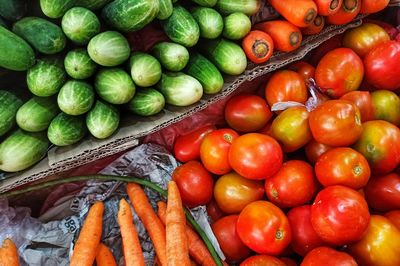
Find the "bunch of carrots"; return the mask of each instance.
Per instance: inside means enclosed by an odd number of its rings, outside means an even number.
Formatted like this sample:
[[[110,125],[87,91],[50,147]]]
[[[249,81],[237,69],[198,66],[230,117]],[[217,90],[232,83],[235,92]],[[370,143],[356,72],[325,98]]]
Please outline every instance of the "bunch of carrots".
[[[254,25],[252,30],[242,41],[242,46],[249,60],[257,64],[266,62],[272,55],[275,50],[283,52],[290,52],[298,49],[301,44],[304,35],[312,35],[320,33],[324,27],[326,23],[333,25],[341,25],[349,23],[359,14],[369,14],[378,12],[382,10],[389,4],[390,0],[268,0],[269,4],[285,19],[262,22]]]

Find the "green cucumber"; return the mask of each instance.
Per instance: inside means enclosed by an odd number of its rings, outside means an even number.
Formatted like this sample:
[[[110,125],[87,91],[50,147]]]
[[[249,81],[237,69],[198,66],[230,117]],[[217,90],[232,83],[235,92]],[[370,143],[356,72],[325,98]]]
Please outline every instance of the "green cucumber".
[[[75,7],[68,10],[65,14],[62,19],[61,24],[62,29],[67,37],[75,43],[80,45],[84,45],[88,43],[90,39],[100,32],[100,22],[97,16],[93,12],[88,9],[81,7]]]
[[[149,87],[154,85],[160,80],[162,72],[161,71],[161,66],[159,62],[156,58],[151,55],[145,53],[139,52],[134,52],[130,58],[130,70],[131,76],[136,85],[143,87]]]
[[[121,33],[114,31],[107,31],[99,34],[92,38],[89,43],[87,49],[90,57],[94,61],[100,65],[105,66],[116,66],[121,64],[129,58],[130,54],[130,48],[129,44],[127,40]]]
[[[173,4],[171,0],[159,0],[159,11],[157,17],[159,20],[163,20],[166,19],[172,15],[173,9]]]
[[[94,102],[94,92],[92,86],[86,82],[74,80],[71,80],[64,84],[64,85],[61,89],[58,95],[57,100],[58,105],[61,110],[65,113],[71,115],[80,115],[88,112],[91,108]]]
[[[163,73],[160,81],[157,85],[157,88],[163,95],[165,97],[166,103],[176,106],[188,106],[197,102],[200,100],[203,94],[203,89],[201,83],[196,79],[190,76],[180,72],[173,72],[169,73]]]
[[[9,92],[4,90],[0,90],[0,137],[7,133],[15,124],[16,120],[16,114],[18,110],[23,103],[20,99],[13,94]]]
[[[41,160],[46,154],[49,146],[49,142],[45,133],[43,132],[35,132],[37,133],[27,132],[19,129],[13,133],[0,144],[0,170],[7,172],[16,172],[24,170],[35,164]]]
[[[189,60],[189,53],[186,47],[182,45],[176,43],[168,42],[161,42],[152,47],[152,53],[159,61],[164,68],[170,71],[181,71],[187,64]]]
[[[198,24],[200,29],[200,36],[207,39],[214,39],[220,36],[223,30],[224,24],[222,16],[215,10],[211,8],[205,7],[198,7],[192,10],[192,15]]]
[[[259,10],[261,6],[261,0],[218,0],[216,4],[215,8],[223,14],[230,14],[236,12],[241,12],[249,16],[256,14]]]
[[[95,138],[102,139],[108,138],[110,136],[118,129],[120,118],[119,112],[116,108],[109,104],[104,103],[98,100],[92,110],[87,114],[86,119],[86,124],[89,131]]]
[[[108,4],[103,8],[102,12],[102,16],[106,22],[106,23],[120,31],[127,32],[136,31],[141,29],[155,19],[159,11],[159,0],[115,0]]]
[[[124,104],[130,101],[133,97],[135,93],[136,89],[135,85],[130,75],[120,68],[107,68],[99,71],[96,76],[94,85],[97,93],[102,99],[110,103],[115,104]]]
[[[35,54],[33,50],[29,44],[23,39],[15,34],[4,27],[0,25],[0,67],[16,71],[24,71],[30,68],[35,62]]]
[[[57,146],[66,146],[74,144],[80,141],[85,135],[87,131],[85,121],[85,116],[72,116],[61,112],[52,120],[48,128],[47,132],[47,136],[51,143]]]
[[[217,1],[218,0],[193,0],[191,1],[201,6],[208,7],[212,7],[216,5]]]
[[[133,113],[142,116],[151,116],[156,114],[162,111],[165,106],[165,99],[163,95],[158,91],[152,88],[142,89],[138,90],[132,100],[128,103],[127,108]]]
[[[27,11],[27,0],[0,0],[0,15],[4,18],[10,21],[16,21],[24,17]]]
[[[191,47],[197,44],[200,36],[200,30],[198,25],[196,21],[193,17],[184,7],[180,6],[175,6],[172,15],[167,19],[163,21],[163,25],[164,31],[169,38],[174,42],[181,44],[187,47]]]
[[[16,116],[16,120],[19,127],[24,130],[30,132],[39,132],[47,129],[50,123],[55,116],[59,113],[59,109],[55,100],[51,97],[33,97],[19,108]]]
[[[223,88],[224,82],[223,77],[220,72],[215,65],[202,55],[198,53],[194,53],[190,58],[188,65],[185,70],[186,73],[195,78],[200,82],[203,87],[204,93],[209,94],[214,94],[219,92]]]
[[[251,21],[249,17],[243,13],[237,12],[236,12],[229,15],[224,18],[224,23],[223,36],[228,39],[234,40],[238,40],[243,38],[250,32],[251,28]]]
[[[47,17],[52,18],[59,18],[63,16],[67,11],[75,5],[77,0],[61,0],[63,1],[57,0],[40,0],[40,7],[42,11]]]
[[[92,10],[97,10],[103,7],[107,4],[113,0],[77,0],[77,1],[76,5],[82,7]]]
[[[14,24],[12,29],[14,33],[15,33],[24,39],[30,44],[38,51],[44,54],[53,54],[57,53],[61,51],[65,48],[66,44],[66,38],[61,28],[57,25],[49,21],[42,18],[36,17],[25,17]]]
[[[68,52],[64,60],[64,66],[66,71],[68,75],[75,79],[86,79],[92,76],[96,72],[97,65],[90,57],[86,49],[76,49]]]

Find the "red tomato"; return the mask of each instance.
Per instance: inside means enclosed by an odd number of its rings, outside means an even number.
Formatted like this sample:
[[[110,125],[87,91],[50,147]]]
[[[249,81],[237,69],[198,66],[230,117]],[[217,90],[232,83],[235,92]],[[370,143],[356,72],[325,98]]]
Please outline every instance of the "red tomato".
[[[400,126],[400,100],[399,96],[395,93],[391,91],[385,90],[378,90],[371,93],[374,116],[375,120],[384,120],[389,122],[397,126]]]
[[[298,61],[289,66],[289,69],[294,71],[301,75],[304,79],[304,80],[308,81],[310,78],[314,78],[315,72],[315,68],[310,64],[304,61]]]
[[[246,178],[258,180],[262,180],[270,177],[276,173],[281,167],[283,159],[283,153],[280,146],[276,140],[269,136],[257,133],[247,133],[234,140],[229,151],[229,163],[236,172]]]
[[[265,201],[257,201],[249,204],[243,209],[239,216],[237,223],[237,232],[240,238],[246,246],[258,253],[268,255],[278,255],[290,244],[291,238],[291,232],[289,223],[287,218],[280,208],[269,202]]]
[[[373,120],[373,112],[372,99],[369,91],[352,91],[345,94],[339,99],[343,100],[347,100],[351,102],[357,106],[359,108],[361,116],[361,121],[364,122],[368,121]]]
[[[292,239],[291,246],[296,253],[304,257],[308,252],[317,247],[322,246],[325,244],[315,231],[312,226],[311,221],[311,205],[303,205],[305,206],[296,207],[290,210],[287,215],[291,228],[292,235]]]
[[[331,147],[329,146],[318,142],[313,139],[305,146],[305,150],[306,156],[308,160],[311,164],[315,164],[320,156],[326,152],[327,151],[331,149]]]
[[[356,142],[360,136],[362,131],[362,127],[359,109],[351,102],[344,100],[329,100],[316,107],[310,114],[309,119],[310,128],[313,136],[316,141],[330,146],[348,146]]]
[[[238,213],[248,204],[254,201],[260,200],[264,194],[264,187],[262,181],[249,180],[237,174],[237,173],[232,172],[218,178],[214,187],[214,197],[218,205],[224,213]]]
[[[387,41],[376,46],[368,53],[364,59],[364,62],[366,79],[370,84],[379,89],[394,90],[400,87],[400,42],[394,41]]]
[[[231,171],[231,167],[229,163],[228,157],[228,153],[231,145],[234,140],[239,136],[237,132],[231,129],[220,129],[212,132],[206,135],[203,140],[200,147],[200,157],[203,164],[206,169],[212,173],[220,175],[225,174]]]
[[[257,132],[259,133],[270,136],[272,136],[272,122],[274,121],[269,121],[266,125],[265,127],[264,127],[260,130]]]
[[[228,263],[240,262],[251,254],[251,250],[242,242],[237,233],[236,229],[236,225],[239,215],[230,215],[222,218],[217,221],[213,224],[211,226],[214,234],[217,239],[220,246],[226,258]]]
[[[317,190],[317,183],[314,174],[313,167],[304,161],[296,160],[292,160],[284,163],[278,172],[270,178],[265,181],[265,191],[269,200],[280,208],[287,208],[302,205],[311,200]]]
[[[353,91],[358,89],[363,79],[364,72],[364,68],[362,60],[355,52],[348,48],[338,48],[327,53],[321,60],[316,68],[315,77],[316,82],[322,91],[324,93],[333,98],[339,98],[349,91]]]
[[[387,7],[390,1],[391,0],[362,0],[361,3],[361,9],[360,13],[366,14],[375,13],[380,11]]]
[[[259,96],[247,94],[243,94],[232,97],[227,103],[225,109],[225,119],[229,126],[235,130],[242,132],[250,132],[259,130],[263,128],[271,118],[273,114],[270,110],[265,100]]]
[[[285,257],[280,257],[279,259],[284,262],[286,266],[297,266],[297,263],[292,259]]]
[[[344,35],[337,35],[320,44],[315,50],[314,49],[311,53],[310,59],[308,60],[310,64],[314,65],[312,66],[317,66],[320,60],[329,52],[333,50],[342,46],[342,36]]]
[[[367,203],[360,193],[347,187],[337,185],[328,187],[325,188],[318,193],[311,208],[311,222],[314,229],[324,242],[334,245],[343,245],[360,240],[368,225],[370,217]]]
[[[206,208],[208,216],[211,218],[211,222],[213,223],[218,220],[225,215],[219,207],[214,198],[207,204]]]
[[[332,248],[326,247],[317,247],[308,253],[301,263],[301,266],[319,266],[323,265],[336,266],[356,266],[358,265],[352,256],[344,252],[338,251]]]
[[[383,211],[384,212],[393,210],[400,209],[400,175],[395,173],[391,173],[383,176],[372,177],[364,189],[366,199],[370,207],[379,211]]]
[[[368,23],[372,23],[377,25],[381,27],[387,32],[390,37],[390,39],[395,39],[395,38],[399,31],[392,25],[388,23],[381,20],[379,20],[369,19],[368,17],[364,19],[363,18],[363,22]]]
[[[327,23],[331,24],[338,25],[346,24],[350,22],[359,14],[361,7],[361,0],[343,0],[343,3],[341,8],[336,13],[326,17],[326,19]]]
[[[365,122],[363,125],[363,130],[361,135],[357,142],[355,143],[354,148],[358,151],[363,154],[368,161],[373,173],[380,174],[390,173],[392,171],[400,164],[400,131],[398,127],[388,122],[379,120]]]
[[[263,266],[261,265],[270,266],[286,266],[286,263],[279,259],[278,258],[267,255],[255,255],[248,258],[241,263],[240,266]]]
[[[397,228],[398,229],[400,230],[400,210],[396,210],[388,212],[384,215],[384,216],[390,220]]]
[[[213,193],[213,185],[214,181],[211,175],[203,166],[200,162],[196,161],[189,161],[175,169],[172,175],[172,179],[177,183],[182,200],[183,203],[190,208],[196,207],[198,206],[207,204],[211,200]]]
[[[348,147],[337,147],[339,148],[334,148],[326,152],[319,157],[315,166],[315,171],[318,181],[324,186],[341,185],[349,187],[356,190],[366,186],[371,174],[370,168],[366,159],[362,154]]]
[[[187,162],[191,160],[195,160],[200,158],[200,146],[203,139],[207,134],[215,130],[215,126],[206,126],[189,133],[185,135],[178,136],[174,145],[174,152],[175,158],[182,162]]]

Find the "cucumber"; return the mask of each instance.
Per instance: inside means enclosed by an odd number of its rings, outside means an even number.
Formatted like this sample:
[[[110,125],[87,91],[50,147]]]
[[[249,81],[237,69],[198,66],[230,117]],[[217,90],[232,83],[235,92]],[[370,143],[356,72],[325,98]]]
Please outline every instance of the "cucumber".
[[[164,31],[169,38],[174,42],[181,44],[187,47],[191,47],[197,44],[200,36],[200,30],[198,25],[196,21],[193,17],[184,7],[180,6],[175,6],[172,15],[167,19],[163,21],[163,25]]]
[[[159,10],[157,16],[158,19],[162,20],[166,19],[170,16],[172,15],[173,9],[173,4],[171,0],[159,0]]]
[[[198,53],[194,53],[191,57],[187,67],[186,66],[185,72],[199,81],[203,87],[204,93],[209,94],[214,94],[219,92],[223,88],[224,80],[220,72],[215,65],[202,55]]]
[[[218,0],[216,4],[215,8],[223,14],[230,14],[236,12],[241,12],[249,16],[256,14],[259,10],[261,6],[261,0]]]
[[[19,108],[16,116],[16,120],[19,127],[24,130],[30,132],[39,132],[47,129],[50,123],[55,116],[59,113],[59,109],[55,100],[51,97],[33,97]]]
[[[154,85],[160,80],[162,72],[161,71],[161,66],[159,62],[156,58],[151,55],[144,53],[138,52],[134,52],[130,58],[130,70],[131,76],[136,85],[143,87],[149,87]]]
[[[223,33],[222,33],[225,38],[233,40],[238,40],[243,38],[250,32],[251,28],[251,22],[249,17],[243,13],[237,12],[236,12],[229,15],[224,18],[224,26]]]
[[[47,17],[52,18],[59,18],[63,16],[66,12],[76,4],[76,0],[62,0],[64,1],[56,0],[40,0],[40,7],[42,11]]]
[[[60,66],[56,61],[52,61],[52,59],[48,59],[44,58],[37,61],[37,64],[28,70],[26,80],[28,88],[34,95],[44,97],[53,95],[59,92],[62,86],[66,81],[67,75],[62,65]]]
[[[16,114],[18,110],[23,103],[20,99],[13,94],[9,92],[4,90],[0,90],[0,137],[7,133],[15,124],[16,120]]]
[[[161,81],[157,84],[157,88],[163,95],[165,97],[166,103],[176,106],[188,106],[197,102],[200,100],[203,94],[203,89],[201,83],[196,79],[192,77],[181,72],[171,72],[162,74]]]
[[[127,108],[133,113],[142,116],[149,116],[154,115],[162,111],[165,106],[165,99],[163,95],[158,91],[152,88],[147,88],[145,89],[138,90],[132,100],[128,103]]]
[[[159,10],[159,0],[115,0],[108,4],[103,8],[102,12],[102,16],[106,22],[108,24],[116,29],[120,31],[127,32],[137,31],[141,29],[155,19],[158,14]]]
[[[100,101],[96,101],[96,103],[92,110],[87,114],[86,119],[86,124],[89,131],[93,136],[99,139],[103,139],[107,138],[113,134],[117,129],[119,125],[120,117],[118,110],[111,105],[104,103]]]
[[[86,82],[74,80],[71,80],[64,84],[64,85],[61,89],[58,95],[57,100],[58,105],[61,110],[65,113],[71,115],[80,115],[88,112],[91,108],[94,102],[94,92],[92,86]]]
[[[90,57],[86,49],[76,49],[68,52],[64,60],[64,66],[66,71],[68,75],[75,79],[86,79],[92,76],[96,72],[97,65]]]
[[[76,5],[82,7],[92,10],[97,10],[103,7],[107,4],[113,0],[77,0],[77,1]]]
[[[115,104],[124,104],[130,101],[133,97],[135,93],[136,89],[135,85],[130,75],[120,68],[109,68],[107,69],[103,69],[98,72],[95,79],[95,89],[98,95],[104,100],[110,103]]]
[[[205,7],[197,7],[192,11],[192,15],[198,24],[200,29],[200,36],[207,39],[214,39],[220,36],[223,30],[224,26],[223,18],[218,12],[211,8]]]
[[[48,128],[47,132],[47,136],[51,143],[57,146],[65,146],[74,144],[80,141],[85,135],[87,131],[85,121],[85,116],[72,116],[61,112],[52,120]]]
[[[179,44],[170,42],[161,42],[152,47],[152,53],[159,61],[164,68],[170,71],[181,71],[187,64],[189,60],[189,53],[187,49],[183,46]]]
[[[59,26],[51,22],[41,18],[37,17],[25,17],[14,24],[12,29],[14,33],[15,33],[24,39],[30,44],[38,51],[44,54],[53,54],[57,53],[61,51],[65,48],[66,44],[66,38],[64,34]]]
[[[13,133],[0,144],[0,170],[7,172],[16,172],[24,170],[40,161],[46,154],[49,146],[49,142],[45,133],[43,132],[35,132],[37,133],[27,132],[19,129]]]
[[[75,7],[68,10],[65,14],[62,19],[61,24],[62,29],[67,37],[75,43],[80,45],[84,45],[88,43],[90,39],[100,32],[100,22],[97,16],[93,12],[88,9],[81,7]]]
[[[4,19],[0,16],[0,26],[7,28],[8,28],[8,26]]]
[[[221,39],[211,40],[206,41],[200,46],[206,56],[211,61],[217,66],[219,70],[226,74],[233,75],[238,75],[244,72],[247,66],[247,59],[245,54],[241,47],[237,44],[231,41],[220,38]]]
[[[107,31],[97,35],[91,39],[88,45],[87,49],[90,57],[94,61],[100,65],[105,66],[116,66],[121,64],[129,58],[130,52],[130,48],[129,44],[127,40],[121,33],[114,31]]]
[[[0,25],[0,67],[16,71],[24,71],[30,68],[35,62],[35,54],[33,50],[29,44],[23,39],[18,36],[4,27]]]
[[[208,7],[212,7],[216,5],[217,1],[218,0],[193,0],[191,1],[201,6]]]
[[[10,21],[16,21],[24,17],[27,11],[27,0],[0,0],[0,15],[4,18]]]

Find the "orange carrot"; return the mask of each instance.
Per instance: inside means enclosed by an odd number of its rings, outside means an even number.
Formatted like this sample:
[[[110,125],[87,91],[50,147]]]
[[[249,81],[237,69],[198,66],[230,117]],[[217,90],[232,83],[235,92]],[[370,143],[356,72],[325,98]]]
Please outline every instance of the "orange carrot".
[[[126,266],[145,266],[145,263],[142,250],[140,244],[139,238],[137,232],[133,223],[133,218],[130,206],[126,200],[122,198],[119,204],[118,219],[118,223],[120,227],[122,242],[123,251],[125,263]]]
[[[275,49],[281,51],[286,52],[290,52],[296,49],[301,45],[302,39],[302,35],[300,29],[294,25],[287,21],[283,20],[273,20],[275,21],[270,21],[259,23],[254,26],[254,29],[263,31],[270,35],[273,41]]]
[[[339,11],[340,8],[343,0],[314,0],[318,8],[318,14],[322,16],[328,16],[333,14]]]
[[[134,208],[137,214],[142,222],[150,237],[152,241],[156,254],[159,259],[162,266],[167,266],[166,247],[166,235],[164,226],[154,211],[147,198],[142,188],[138,185],[134,183],[129,183],[127,186],[127,193]]]
[[[321,32],[325,25],[325,18],[322,16],[320,15],[319,14],[309,26],[305,28],[301,28],[302,33],[305,35],[312,35],[317,34]]]
[[[102,231],[102,224],[103,218],[104,206],[103,202],[98,201],[92,205],[85,220],[77,241],[75,245],[71,259],[70,266],[92,266],[95,260],[97,252],[98,246],[100,242]]]
[[[361,0],[343,0],[342,6],[341,7],[338,12],[332,15],[326,17],[326,22],[330,24],[337,25],[338,25],[346,24],[352,21],[359,13],[361,9]]]
[[[269,0],[269,2],[275,9],[279,13],[290,22],[295,25],[299,27],[307,27],[313,21],[317,14],[317,6],[313,0]]]
[[[271,57],[273,53],[274,45],[272,38],[266,33],[258,30],[254,30],[249,32],[247,36],[242,40],[242,46],[248,59],[255,63],[262,63],[267,61]]]
[[[19,257],[18,253],[17,248],[11,239],[5,239],[3,242],[2,246],[0,249],[0,265],[3,266],[18,266],[19,264]]]
[[[113,255],[109,248],[105,245],[102,243],[100,243],[98,247],[98,251],[96,257],[96,265],[99,266],[115,266],[117,265]]]

